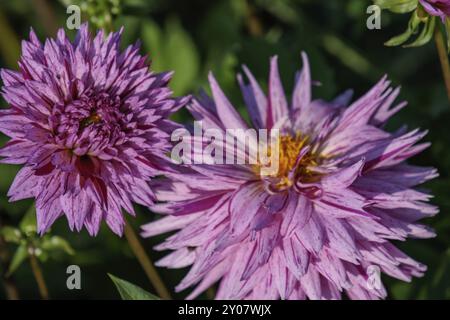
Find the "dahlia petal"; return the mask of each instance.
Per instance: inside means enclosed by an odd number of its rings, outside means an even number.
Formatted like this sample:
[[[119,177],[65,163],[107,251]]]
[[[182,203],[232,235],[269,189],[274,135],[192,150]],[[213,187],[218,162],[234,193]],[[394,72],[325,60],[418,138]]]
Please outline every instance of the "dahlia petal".
[[[38,188],[40,183],[40,179],[34,175],[34,171],[30,167],[26,166],[19,171],[16,176],[7,194],[11,201],[16,201],[28,198],[34,197]]]
[[[206,210],[213,206],[223,195],[223,193],[219,193],[215,192],[216,193],[211,193],[199,199],[192,200],[188,200],[174,205],[170,205],[167,209],[169,209],[165,212],[169,213],[170,212],[177,216],[186,215]]]
[[[295,235],[300,241],[305,248],[310,252],[318,254],[322,248],[325,240],[325,231],[323,228],[322,224],[317,216],[312,215],[307,224],[300,230],[296,230]]]
[[[209,288],[216,282],[228,271],[229,267],[229,265],[225,262],[227,261],[224,261],[220,263],[210,271],[207,274],[201,282],[186,298],[186,300],[190,300],[194,299],[204,291]]]
[[[285,257],[286,261],[286,265],[290,272],[299,280],[306,272],[308,268],[310,259],[309,254],[296,235],[291,236],[293,237],[283,239],[283,250]]]
[[[449,16],[450,16],[450,5],[447,1],[443,0],[419,0],[420,3],[427,12],[431,15],[440,17],[443,23],[445,23],[445,19]]]
[[[21,84],[22,82],[21,76],[19,72],[11,70],[4,69],[0,69],[0,75],[3,82],[5,86],[15,86]]]
[[[230,129],[245,129],[249,127],[247,125],[241,117],[233,107],[220,88],[211,72],[208,76],[209,80],[214,99],[217,109],[217,113],[225,128]]]
[[[365,217],[369,219],[377,219],[372,214],[363,209],[367,204],[364,198],[350,189],[342,189],[340,190],[336,190],[333,192],[329,192],[324,195],[321,199],[315,202],[315,209],[325,215],[338,218],[361,217]]]
[[[266,128],[267,112],[267,99],[261,88],[251,72],[245,65],[243,67],[244,72],[250,82],[248,86],[244,84],[241,76],[239,74],[238,78],[245,101],[252,121],[256,128]]]
[[[414,144],[425,136],[426,132],[419,133],[417,129],[411,132],[401,136],[387,143],[380,144],[378,148],[376,148],[371,152],[366,154],[366,162],[364,170],[366,171],[382,167],[388,164],[393,165],[387,161],[397,156],[409,148]]]
[[[321,284],[321,290],[323,299],[328,300],[340,300],[341,298],[341,293],[331,281],[322,281]]]
[[[121,204],[118,204],[114,198],[110,197],[108,208],[106,212],[104,214],[104,218],[109,228],[116,234],[120,236],[123,234],[123,229],[126,223],[122,215],[122,211],[120,205]]]
[[[194,250],[190,250],[187,248],[184,248],[177,250],[168,255],[161,259],[156,262],[155,263],[156,266],[160,267],[183,268],[192,264],[195,260],[195,255],[196,255]]]
[[[439,212],[439,209],[435,206],[423,203],[422,202],[418,208],[395,208],[387,213],[401,220],[411,222],[415,222],[421,219],[434,216]]]
[[[261,230],[256,237],[255,241],[255,245],[251,253],[248,263],[247,263],[242,275],[242,280],[247,280],[255,271],[258,267],[268,262],[272,251],[276,247],[279,236],[278,232],[280,227],[279,223],[275,223]]]
[[[381,169],[372,171],[367,173],[366,177],[383,181],[390,181],[396,184],[401,185],[405,187],[413,187],[417,185],[421,184],[438,176],[437,170],[433,168],[421,167],[413,166],[411,165],[402,164],[392,167],[383,168]]]
[[[294,288],[295,282],[293,279],[290,279],[290,275],[286,267],[284,266],[283,261],[284,256],[282,256],[282,252],[280,248],[276,247],[273,251],[269,264],[271,273],[272,271],[274,285],[277,287],[280,298],[284,300],[289,297]]]
[[[0,156],[7,158],[0,161],[3,163],[18,164],[22,164],[27,162],[27,158],[30,152],[35,148],[34,144],[24,140],[15,140],[15,139],[8,142],[0,151]]]
[[[305,113],[306,109],[311,103],[311,81],[310,68],[308,58],[304,52],[302,53],[303,68],[296,82],[292,98],[292,107],[294,111],[299,110],[301,115],[299,117],[303,117],[303,113]]]
[[[269,95],[267,111],[267,127],[270,128],[281,119],[287,116],[288,112],[288,108],[284,90],[282,86],[280,77],[278,69],[278,56],[271,57],[270,65],[269,86]]]
[[[91,206],[91,211],[87,213],[85,220],[84,219],[84,224],[90,236],[95,236],[98,234],[100,227],[101,222],[103,217],[103,213],[99,207],[94,205],[95,206]]]
[[[6,135],[13,138],[23,138],[24,134],[23,127],[24,123],[27,123],[28,121],[24,116],[10,111],[12,110],[0,110],[0,131]]]
[[[213,269],[215,265],[219,264],[223,259],[223,257],[221,257],[213,251],[213,245],[210,243],[204,247],[199,250],[197,258],[189,272],[175,288],[175,292],[179,292],[196,283],[200,281],[202,277]],[[229,269],[233,268],[233,266],[230,267],[229,263]],[[236,256],[240,256],[238,252]]]
[[[400,87],[393,90],[391,94],[387,96],[385,101],[380,105],[378,109],[373,116],[370,122],[377,126],[381,126],[391,117],[407,105],[407,103],[403,102],[399,104],[392,108],[391,106],[400,93]]]
[[[381,102],[386,98],[382,95],[389,86],[389,81],[386,81],[387,76],[384,76],[370,91],[361,98],[356,101],[346,109],[343,113],[339,124],[335,130],[338,132],[342,130],[346,130],[347,128],[360,126],[361,125],[367,124],[378,107]]]
[[[407,189],[402,185],[395,184],[385,180],[373,179],[369,176],[365,176],[358,180],[355,184],[358,188],[360,193],[372,201],[378,202],[379,201],[384,203],[397,201],[402,202],[406,200],[409,201],[428,201],[431,196],[429,194],[411,189]],[[381,193],[380,190],[384,190]]]
[[[92,209],[92,203],[84,191],[80,191],[78,194],[68,193],[65,194],[60,197],[60,201],[62,209],[65,213],[70,226],[71,230],[76,229],[74,230],[80,231],[83,226],[85,218]]]
[[[274,277],[270,276],[268,277],[264,277],[258,281],[256,285],[251,289],[253,289],[251,294],[246,297],[246,299],[253,300],[261,299],[266,300],[272,300],[279,299],[279,295],[278,290],[273,284],[273,278]],[[261,272],[265,271],[264,267]],[[268,274],[268,270],[264,273]]]
[[[360,256],[358,252],[354,237],[353,236],[351,228],[345,221],[345,220],[328,217],[328,218],[322,220],[325,225],[326,235],[328,239],[328,244],[332,250],[348,253],[345,256],[351,255],[357,259],[359,259]]]
[[[361,175],[362,169],[364,165],[365,159],[363,158],[354,164],[346,168],[340,170],[334,174],[329,175],[324,178],[321,182],[325,189],[333,190],[337,188],[341,189],[349,186]]]
[[[312,300],[321,300],[322,297],[321,284],[320,274],[318,272],[314,267],[310,267],[305,275],[301,278],[300,283],[301,281],[302,288],[308,298]]]
[[[335,108],[339,109],[348,106],[352,99],[354,92],[353,90],[349,89],[348,89],[335,98],[331,103],[332,107]]]
[[[350,298],[356,300],[374,300],[386,297],[386,292],[384,288],[379,289],[375,288],[372,290],[368,290],[367,285],[367,275],[359,269],[352,265],[346,265],[349,271],[348,274],[350,281],[353,285],[352,287],[346,290],[347,293]]]
[[[149,207],[153,205],[154,197],[154,195],[147,182],[141,179],[134,179],[133,183],[131,185],[130,195],[134,202]]]
[[[345,267],[340,259],[335,257],[327,252],[328,251],[323,249],[315,265],[317,269],[324,278],[328,279],[328,281],[322,281],[322,283],[330,282],[337,286],[337,290],[341,291],[350,287],[351,285],[348,280]],[[324,296],[325,294],[323,291],[322,293]]]
[[[347,130],[337,133],[328,135],[323,152],[326,154],[346,154],[346,158],[350,157],[354,154],[357,161],[366,155],[364,154],[373,148],[373,147],[378,145],[391,138],[392,135],[374,126],[365,125],[358,127],[352,127]],[[372,143],[368,143],[369,140]]]
[[[282,228],[281,232],[289,236],[293,234],[297,230],[302,230],[304,226],[308,223],[313,213],[313,208],[312,204],[306,197],[300,196],[297,200],[296,207],[290,209],[289,211],[291,214],[284,219],[282,224]],[[287,225],[285,233],[283,230],[284,225]]]
[[[180,229],[187,225],[198,218],[197,214],[188,215],[179,217],[173,216],[167,216],[160,219],[154,222],[146,224],[147,225],[142,226],[142,231],[141,235],[144,237],[148,237],[168,232],[174,230]]]
[[[236,252],[233,260],[228,266],[229,270],[221,282],[217,295],[216,299],[230,299],[234,298],[234,293],[240,290],[243,284],[242,279],[243,275],[245,266],[246,266],[245,262],[247,262],[251,259],[251,255],[253,251],[255,246],[254,244],[250,244],[247,248],[242,248]]]
[[[187,109],[190,111],[193,116],[197,121],[201,121],[204,128],[207,129],[220,129],[222,126],[219,119],[218,118],[214,113],[207,108],[203,107],[196,99],[194,99],[187,105]]]
[[[274,214],[282,212],[286,207],[289,201],[289,194],[287,193],[277,193],[279,194],[272,195],[265,198],[265,200],[262,205],[264,209],[266,209],[269,214]]]
[[[50,227],[56,219],[62,215],[62,209],[58,201],[46,202],[42,203],[38,198],[36,205],[37,227],[37,232],[41,235],[46,232],[47,232]]]
[[[247,228],[259,210],[263,205],[263,201],[267,196],[259,183],[251,183],[244,185],[239,189],[235,193],[230,200],[229,207],[231,226],[230,233],[239,234]]]

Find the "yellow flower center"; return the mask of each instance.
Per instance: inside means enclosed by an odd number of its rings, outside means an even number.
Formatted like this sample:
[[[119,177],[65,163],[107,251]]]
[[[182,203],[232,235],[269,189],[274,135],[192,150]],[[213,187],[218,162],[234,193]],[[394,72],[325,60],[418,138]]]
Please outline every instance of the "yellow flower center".
[[[312,150],[308,150],[299,161],[299,154],[303,148],[307,147],[309,137],[298,132],[295,136],[290,135],[286,135],[279,137],[278,142],[279,151],[278,164],[278,170],[273,174],[268,175],[269,178],[273,178],[276,182],[275,187],[280,190],[283,190],[293,185],[296,180],[300,179],[304,182],[313,182],[317,177],[317,173],[312,172],[311,168],[318,165],[321,157],[313,152]],[[262,164],[259,163],[253,167],[257,175],[261,175]],[[269,163],[266,167],[272,165],[270,162],[273,147],[272,149],[269,145],[267,152]]]

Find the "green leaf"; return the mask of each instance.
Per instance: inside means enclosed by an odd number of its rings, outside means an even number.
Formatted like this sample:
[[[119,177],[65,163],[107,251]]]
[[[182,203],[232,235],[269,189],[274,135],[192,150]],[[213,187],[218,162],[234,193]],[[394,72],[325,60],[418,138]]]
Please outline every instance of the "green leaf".
[[[422,30],[421,34],[419,36],[415,41],[410,44],[406,45],[404,45],[405,49],[407,47],[418,47],[423,45],[429,42],[433,36],[434,31],[436,23],[436,18],[434,17],[430,17],[425,23],[425,25]]]
[[[156,71],[174,70],[175,73],[169,87],[173,89],[175,95],[179,95],[184,94],[192,88],[199,72],[200,64],[199,54],[195,45],[190,35],[183,28],[177,18],[171,18],[166,21],[165,28],[163,32],[156,23],[147,20],[143,23],[141,31],[145,49],[147,50],[152,61],[152,69]]]
[[[395,13],[405,13],[410,12],[416,9],[418,5],[418,0],[375,0],[375,4],[379,6],[383,9],[387,9]]]
[[[26,234],[29,235],[37,232],[36,212],[34,204],[28,209],[28,210],[22,219],[19,225],[20,230]]]
[[[401,45],[407,41],[416,31],[421,21],[416,12],[414,12],[411,17],[410,21],[409,21],[407,30],[402,34],[392,38],[385,43],[386,46],[396,46]]]
[[[158,297],[129,282],[116,277],[110,274],[108,274],[111,279],[114,283],[123,301],[124,300],[161,300]]]
[[[4,240],[7,242],[12,243],[19,244],[22,238],[22,235],[20,231],[16,228],[10,226],[6,226],[0,229],[0,235],[3,236]]]
[[[162,32],[160,28],[156,23],[151,20],[145,20],[142,25],[142,28],[141,32],[145,50],[147,51],[152,62],[152,69],[160,71],[164,70],[165,66],[163,48],[163,42],[162,40],[163,36]]]
[[[167,39],[165,56],[168,62],[169,62],[168,69],[175,70],[175,72],[171,86],[173,89],[175,94],[182,94],[187,92],[191,88],[199,70],[199,59],[196,47],[190,36],[182,27],[178,19],[169,19],[166,24],[166,33]]]
[[[73,249],[67,241],[61,237],[57,236],[51,236],[51,237],[43,239],[41,244],[40,245],[41,248],[45,250],[50,252],[58,250],[61,250],[65,252],[70,255],[74,255],[75,253]]]
[[[9,266],[8,272],[8,276],[14,273],[17,269],[23,262],[28,256],[28,250],[27,245],[24,243],[19,246],[14,254],[14,255]]]

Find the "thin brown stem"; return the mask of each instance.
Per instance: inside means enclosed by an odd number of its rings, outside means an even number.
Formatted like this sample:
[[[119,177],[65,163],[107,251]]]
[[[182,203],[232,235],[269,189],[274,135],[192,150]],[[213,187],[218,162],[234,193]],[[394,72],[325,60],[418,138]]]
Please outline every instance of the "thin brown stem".
[[[165,286],[163,282],[145,251],[137,236],[132,227],[127,221],[126,223],[124,232],[127,240],[131,249],[135,255],[145,272],[148,278],[155,289],[158,295],[163,299],[171,300],[171,295]]]
[[[442,70],[445,85],[447,94],[449,100],[450,102],[450,66],[448,58],[448,54],[442,33],[440,28],[436,26],[434,36],[438,53]]]
[[[37,283],[40,295],[43,300],[47,300],[49,299],[49,295],[48,291],[43,274],[38,261],[35,255],[34,254],[30,254],[29,259],[30,257],[30,263],[33,274]]]

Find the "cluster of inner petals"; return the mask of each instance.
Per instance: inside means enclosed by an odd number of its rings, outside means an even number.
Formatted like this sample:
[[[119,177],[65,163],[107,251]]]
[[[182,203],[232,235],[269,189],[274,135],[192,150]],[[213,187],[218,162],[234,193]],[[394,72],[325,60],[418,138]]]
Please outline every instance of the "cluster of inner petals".
[[[256,173],[263,179],[267,181],[272,191],[278,192],[286,190],[293,186],[298,180],[304,183],[313,182],[318,178],[317,174],[312,169],[317,166],[321,158],[319,155],[311,151],[309,144],[309,137],[298,132],[296,133],[283,135],[278,138],[278,144],[277,148],[279,153],[278,162],[278,169],[274,173],[267,176],[261,175],[262,164],[258,163],[254,168]],[[268,147],[267,149],[268,159],[270,159],[274,148]]]
[[[64,148],[73,151],[76,155],[94,154],[106,147],[114,144],[124,137],[123,128],[123,115],[120,110],[121,103],[120,98],[111,96],[107,94],[98,94],[93,98],[86,96],[63,105],[57,105],[51,117],[51,122],[54,142]]]

